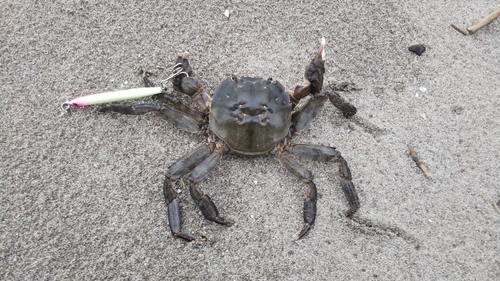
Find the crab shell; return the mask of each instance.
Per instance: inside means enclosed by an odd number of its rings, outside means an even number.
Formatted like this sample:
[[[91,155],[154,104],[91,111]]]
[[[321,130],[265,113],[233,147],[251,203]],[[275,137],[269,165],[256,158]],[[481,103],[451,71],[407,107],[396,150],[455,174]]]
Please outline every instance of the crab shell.
[[[264,154],[273,148],[275,144],[281,140],[288,134],[291,122],[292,106],[289,95],[285,90],[282,84],[277,81],[270,79],[265,80],[261,78],[241,77],[242,78],[232,77],[224,80],[214,94],[209,115],[209,123],[212,131],[227,144],[232,151],[245,155],[255,155]]]

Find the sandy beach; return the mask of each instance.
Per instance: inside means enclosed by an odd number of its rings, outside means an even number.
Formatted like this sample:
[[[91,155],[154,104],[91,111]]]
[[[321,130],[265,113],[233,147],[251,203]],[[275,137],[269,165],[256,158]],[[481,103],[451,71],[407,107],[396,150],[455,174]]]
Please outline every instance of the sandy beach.
[[[0,280],[477,280],[500,280],[500,20],[495,21],[466,37],[451,27],[451,22],[466,28],[500,7],[499,1],[319,1],[13,1],[0,1]],[[178,183],[184,231],[197,239],[189,243],[171,236],[162,188],[166,170],[173,162],[205,142],[205,137],[184,132],[153,114],[136,116],[98,112],[98,105],[75,109],[61,117],[60,105],[66,100],[83,95],[143,87],[141,73],[147,71],[156,84],[167,77],[177,56],[188,51],[191,65],[199,75],[209,94],[213,94],[220,81],[231,75],[269,77],[279,80],[290,92],[298,84],[305,85],[304,70],[324,37],[326,41],[325,87],[337,87],[338,93],[359,109],[353,118],[345,118],[338,109],[327,102],[312,125],[295,138],[296,143],[310,143],[337,147],[349,164],[362,206],[351,220],[343,215],[349,206],[339,184],[337,164],[300,161],[313,173],[318,190],[318,212],[313,230],[302,240],[293,241],[303,224],[302,211],[305,187],[272,156],[244,157],[229,154],[200,186],[214,200],[223,215],[237,222],[228,228],[206,220],[190,198],[188,188]],[[412,146],[434,179],[429,181],[410,156],[407,145]],[[420,56],[408,51],[409,46],[422,43],[427,50]],[[149,97],[127,102],[127,104],[156,102]]]

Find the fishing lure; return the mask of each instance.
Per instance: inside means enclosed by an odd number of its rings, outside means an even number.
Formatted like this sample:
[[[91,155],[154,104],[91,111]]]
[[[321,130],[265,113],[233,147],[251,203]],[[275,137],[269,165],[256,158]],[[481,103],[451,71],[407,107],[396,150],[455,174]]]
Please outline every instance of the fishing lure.
[[[181,74],[189,75],[186,72],[182,71],[182,64],[180,63],[173,66],[173,74],[169,77],[161,82],[161,87],[146,87],[131,89],[109,92],[102,93],[91,95],[78,97],[69,101],[64,102],[61,106],[62,110],[64,111],[63,114],[67,112],[71,107],[80,107],[99,104],[122,101],[127,100],[146,97],[162,93],[166,88],[166,82],[172,79]]]
[[[97,94],[85,96],[78,97],[62,104],[63,109],[68,109],[73,106],[80,107],[99,104],[121,101],[132,99],[140,98],[154,95],[162,92],[162,87],[142,87],[144,88],[139,88],[108,92]]]

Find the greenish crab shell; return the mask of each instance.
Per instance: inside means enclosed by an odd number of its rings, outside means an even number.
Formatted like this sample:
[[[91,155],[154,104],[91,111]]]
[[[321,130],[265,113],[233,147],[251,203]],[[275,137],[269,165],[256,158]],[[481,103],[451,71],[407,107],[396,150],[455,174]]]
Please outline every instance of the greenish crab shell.
[[[255,155],[264,154],[273,148],[275,144],[281,140],[288,134],[291,122],[292,106],[289,95],[285,90],[282,84],[277,81],[267,80],[260,78],[242,77],[238,78],[232,77],[224,80],[215,92],[211,105],[209,123],[212,131],[229,146],[232,151],[245,155]]]

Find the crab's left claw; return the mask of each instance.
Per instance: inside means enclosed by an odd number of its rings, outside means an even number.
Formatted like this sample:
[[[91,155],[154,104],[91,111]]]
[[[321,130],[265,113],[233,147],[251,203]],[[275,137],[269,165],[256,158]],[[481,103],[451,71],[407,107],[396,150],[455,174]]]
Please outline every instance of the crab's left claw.
[[[179,73],[183,75],[178,75],[172,79],[172,82],[175,90],[179,91],[187,95],[200,106],[203,110],[208,110],[211,104],[211,98],[205,90],[201,82],[201,80],[196,73],[189,64],[188,58],[189,54],[185,52],[176,59],[175,65],[176,69],[181,68]]]

